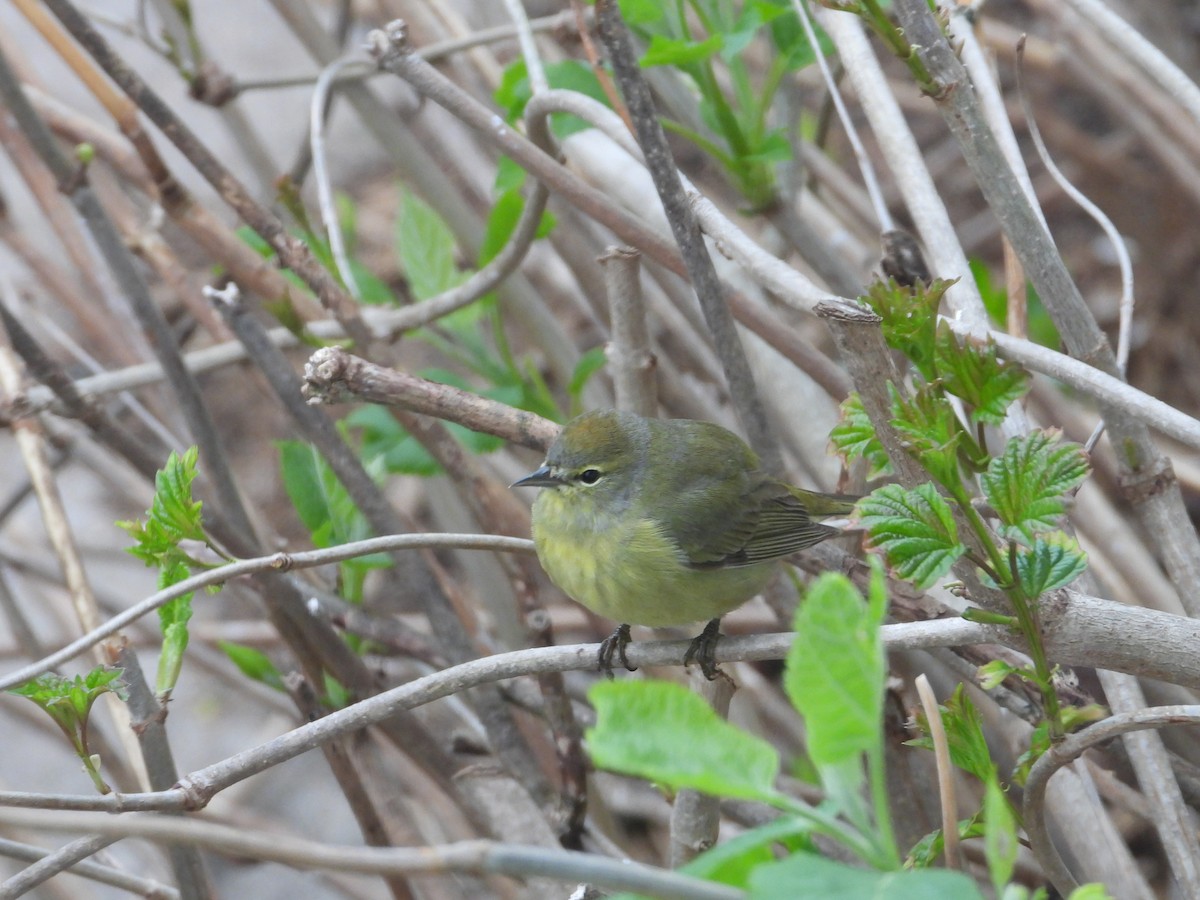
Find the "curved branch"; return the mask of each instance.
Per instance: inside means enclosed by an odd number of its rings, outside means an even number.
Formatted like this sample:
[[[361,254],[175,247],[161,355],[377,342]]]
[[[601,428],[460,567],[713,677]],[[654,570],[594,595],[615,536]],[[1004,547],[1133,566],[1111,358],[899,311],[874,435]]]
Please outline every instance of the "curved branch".
[[[1046,789],[1053,774],[1080,757],[1087,750],[1096,745],[1131,732],[1177,725],[1194,725],[1200,723],[1200,705],[1154,707],[1111,717],[1080,732],[1070,735],[1046,752],[1033,766],[1026,781],[1023,808],[1025,827],[1033,850],[1044,870],[1057,890],[1065,897],[1079,885],[1061,859],[1051,839],[1043,813]]]

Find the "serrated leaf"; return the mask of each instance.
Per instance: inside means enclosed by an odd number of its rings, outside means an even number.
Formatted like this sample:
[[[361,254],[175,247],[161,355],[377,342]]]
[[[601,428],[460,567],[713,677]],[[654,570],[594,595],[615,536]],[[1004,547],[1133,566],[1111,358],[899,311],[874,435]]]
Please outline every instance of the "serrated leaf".
[[[960,683],[945,704],[938,705],[946,736],[952,764],[984,781],[995,776],[995,769],[983,730],[981,717]],[[906,744],[932,750],[932,742],[928,735],[928,724],[923,715],[918,715],[918,721],[925,735]]]
[[[1087,557],[1076,541],[1064,533],[1058,532],[1035,538],[1031,548],[1018,548],[1016,552],[1016,578],[1026,596],[1035,598],[1046,592],[1066,586],[1076,579],[1087,567]]]
[[[586,733],[587,748],[596,767],[650,779],[675,790],[689,788],[717,796],[756,800],[769,803],[781,802],[773,784],[780,768],[777,752],[764,741],[722,720],[704,700],[683,686],[666,682],[644,681],[611,681],[595,684],[587,694],[597,713],[596,725]]]
[[[1064,494],[1082,483],[1088,472],[1087,455],[1077,443],[1059,442],[1057,433],[1037,431],[1009,441],[1002,455],[995,458],[980,479],[986,498],[1002,524],[1000,531],[1009,538],[1023,537],[1030,542],[1036,533],[1056,528],[1065,511]]]
[[[1027,392],[1029,385],[1028,375],[1019,365],[997,359],[995,343],[990,340],[983,344],[972,342],[962,343],[944,321],[939,326],[935,349],[936,370],[945,390],[968,403],[972,423],[998,424],[1002,422],[1009,405]]]
[[[794,900],[798,898],[837,898],[841,900],[982,900],[982,894],[972,879],[963,873],[939,869],[925,869],[906,871],[872,871],[854,867],[813,854],[797,853],[779,862],[761,866],[751,875],[749,900]]]
[[[922,589],[927,588],[948,571],[955,561],[966,552],[966,547],[958,540],[957,529],[949,506],[932,484],[928,483],[909,491],[898,485],[887,485],[876,490],[858,503],[856,518],[867,528],[871,545],[883,551],[888,562],[899,575]]]
[[[955,282],[937,279],[928,285],[920,284],[908,288],[890,279],[886,282],[876,281],[871,285],[863,299],[882,320],[881,325],[886,343],[903,354],[929,382],[936,377],[934,363],[937,310],[944,292]]]
[[[892,384],[888,385],[893,415],[892,424],[906,440],[906,450],[942,485],[950,487],[960,484],[959,450],[964,434],[954,411],[936,386],[926,382],[918,385],[910,396],[906,396]]]
[[[866,602],[848,578],[836,573],[824,573],[814,583],[797,609],[794,626],[797,636],[788,654],[784,682],[789,698],[805,719],[808,755],[823,775],[825,767],[859,761],[859,755],[877,747],[882,739],[882,713],[886,660],[879,632],[884,604]]]
[[[868,481],[891,471],[891,464],[857,392],[853,392],[841,403],[839,421],[830,434],[830,440],[836,450],[848,461],[858,458],[865,460],[869,466]]]

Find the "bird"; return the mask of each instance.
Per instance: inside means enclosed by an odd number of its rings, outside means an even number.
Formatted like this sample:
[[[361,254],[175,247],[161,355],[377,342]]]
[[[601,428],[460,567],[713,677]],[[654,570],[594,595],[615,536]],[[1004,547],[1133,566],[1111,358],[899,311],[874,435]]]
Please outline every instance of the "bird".
[[[611,678],[614,656],[632,672],[626,653],[631,624],[662,628],[708,620],[703,632],[691,642],[684,663],[695,660],[710,681],[719,673],[714,657],[721,617],[759,593],[773,576],[783,558],[841,532],[818,522],[818,518],[849,515],[858,497],[805,490],[764,471],[755,452],[733,432],[713,423],[694,420],[649,418],[626,411],[603,409],[582,414],[567,423],[549,449],[543,465],[512,485],[542,488],[532,507],[532,534],[541,565],[558,588],[585,607],[621,624],[599,647],[599,667]]]

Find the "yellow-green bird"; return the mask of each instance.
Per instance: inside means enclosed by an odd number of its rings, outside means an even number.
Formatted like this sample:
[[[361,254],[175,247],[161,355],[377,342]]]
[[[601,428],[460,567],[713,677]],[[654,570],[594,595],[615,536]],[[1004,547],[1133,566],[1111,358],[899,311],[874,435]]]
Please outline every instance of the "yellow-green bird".
[[[532,507],[532,530],[540,562],[556,585],[590,610],[622,624],[600,647],[600,667],[610,674],[614,653],[632,671],[625,654],[630,625],[673,626],[708,619],[708,624],[689,649],[686,662],[695,657],[710,680],[716,673],[714,653],[720,618],[764,589],[782,558],[840,532],[813,519],[850,513],[856,498],[802,490],[763,471],[755,453],[737,435],[715,424],[690,420],[659,420],[613,409],[586,413],[567,423],[548,452],[544,465],[513,485],[543,488]]]

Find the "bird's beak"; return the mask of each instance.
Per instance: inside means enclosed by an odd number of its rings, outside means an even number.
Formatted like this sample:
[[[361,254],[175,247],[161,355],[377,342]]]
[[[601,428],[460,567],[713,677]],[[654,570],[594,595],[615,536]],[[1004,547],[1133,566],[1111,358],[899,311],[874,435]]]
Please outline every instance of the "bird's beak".
[[[563,484],[562,478],[554,474],[549,466],[543,465],[542,467],[513,483],[510,487],[554,487]]]

